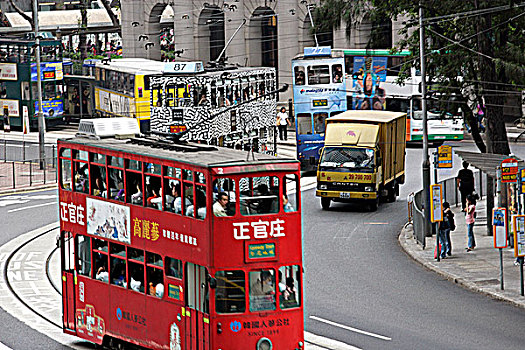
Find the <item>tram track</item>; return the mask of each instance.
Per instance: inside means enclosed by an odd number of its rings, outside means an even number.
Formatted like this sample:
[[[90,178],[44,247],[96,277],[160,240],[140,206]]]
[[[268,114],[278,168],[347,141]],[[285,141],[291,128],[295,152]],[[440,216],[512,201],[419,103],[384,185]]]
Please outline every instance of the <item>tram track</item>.
[[[25,301],[23,299],[16,291],[9,280],[8,275],[9,266],[14,256],[24,247],[45,235],[59,228],[59,226],[55,226],[27,240],[14,249],[8,256],[5,262],[3,271],[3,275],[6,286],[14,297],[21,303],[29,310],[36,315],[42,319],[46,321],[57,328],[62,329],[62,325],[59,324],[51,320],[47,317],[38,311]],[[46,275],[55,290],[60,294],[56,286],[52,283],[51,278],[49,272],[49,262],[53,253],[58,248],[55,248],[49,255],[46,262]]]

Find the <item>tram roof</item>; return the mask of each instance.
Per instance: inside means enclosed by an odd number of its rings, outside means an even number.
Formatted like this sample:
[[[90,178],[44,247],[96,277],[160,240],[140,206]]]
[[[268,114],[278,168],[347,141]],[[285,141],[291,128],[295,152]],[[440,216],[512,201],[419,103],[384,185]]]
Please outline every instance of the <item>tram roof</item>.
[[[109,151],[130,153],[131,154],[150,157],[164,160],[177,161],[197,166],[210,168],[215,167],[258,165],[267,164],[297,163],[297,159],[291,158],[280,157],[259,153],[254,153],[253,156],[246,151],[236,150],[224,147],[207,146],[211,150],[203,150],[188,152],[166,149],[149,145],[131,143],[129,139],[119,139],[111,138],[95,140],[81,137],[77,137],[69,139],[60,139],[60,141],[79,145],[102,148]],[[185,146],[197,148],[205,145],[190,142],[181,146]]]

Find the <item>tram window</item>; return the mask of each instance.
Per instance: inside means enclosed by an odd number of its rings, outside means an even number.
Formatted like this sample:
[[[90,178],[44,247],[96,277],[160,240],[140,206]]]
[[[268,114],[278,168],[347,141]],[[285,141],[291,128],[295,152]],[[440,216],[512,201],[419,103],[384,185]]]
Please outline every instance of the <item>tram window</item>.
[[[89,174],[88,163],[74,162],[74,175],[75,187],[75,191],[80,192],[82,192],[87,194],[89,191]]]
[[[330,82],[330,77],[329,66],[327,65],[318,65],[314,66],[309,66],[307,70],[308,76],[308,84],[310,85],[325,84],[329,84]]]
[[[240,191],[240,212],[244,215],[256,215],[277,213],[279,210],[279,179],[276,177],[265,176],[261,177],[245,178],[241,179]]]
[[[94,277],[96,279],[106,283],[109,281],[108,266],[108,256],[99,252],[93,252],[94,260],[94,268],[93,270],[95,274]]]
[[[304,67],[300,66],[296,66],[295,68],[294,66],[295,84],[296,85],[304,85],[305,83],[305,78]]]
[[[183,192],[184,200],[184,208],[182,208],[182,212],[183,211],[185,216],[193,216],[193,206],[194,202],[193,193],[193,184],[188,183],[184,183],[184,188]]]
[[[64,149],[61,149],[60,155],[61,157],[70,158],[71,156],[71,149],[67,148],[62,148]]]
[[[293,174],[289,174],[284,177],[283,188],[283,208],[284,212],[296,212],[298,209],[299,196],[300,192],[298,187],[299,183],[297,175]]]
[[[166,265],[165,263],[166,268],[165,270],[166,276],[175,278],[180,279],[182,279],[183,268],[182,261],[178,259],[167,257],[165,259]]]
[[[183,169],[183,179],[189,181],[193,181],[193,171],[185,169]]]
[[[205,186],[201,186],[197,185],[196,187],[195,196],[195,206],[193,207],[190,205],[187,210],[188,214],[188,216],[194,216],[195,207],[197,208],[196,217],[198,219],[202,220],[206,218],[206,190]]]
[[[146,199],[146,205],[155,209],[162,210],[162,195],[161,178],[156,176],[145,175],[146,193],[145,197]]]
[[[127,287],[126,270],[126,264],[125,260],[120,258],[115,257],[111,257],[111,271],[110,269],[111,276],[111,284],[119,286],[126,288]]]
[[[161,167],[159,164],[149,163],[145,163],[145,173],[160,175],[161,175]]]
[[[65,231],[61,231],[61,237],[62,253],[63,267],[64,271],[68,272],[73,273],[75,269],[75,255],[74,257],[75,244],[73,236],[71,232]]]
[[[130,261],[128,265],[128,270],[130,282],[129,285],[129,289],[139,292],[144,293],[144,264],[137,263]]]
[[[120,244],[112,243],[110,247],[110,249],[111,255],[115,255],[121,257],[126,257],[126,253],[125,246]]]
[[[181,177],[181,170],[180,168],[172,167],[166,167],[165,172],[165,174],[166,176],[180,179]]]
[[[147,252],[146,253],[147,264],[152,265],[163,267],[163,264],[162,257],[158,254]]]
[[[203,106],[208,104],[207,95],[207,91],[206,87],[196,86],[195,86],[193,91],[194,103],[195,106]]]
[[[249,293],[250,307],[250,311],[254,311],[275,310],[276,307],[275,302],[275,273],[273,269],[266,269],[249,272],[250,289]]]
[[[128,259],[137,261],[144,262],[144,251],[138,249],[132,248],[128,248]]]
[[[130,172],[126,172],[126,190],[127,202],[134,204],[141,205],[143,204],[143,200],[142,183],[141,174],[137,173]]]
[[[235,215],[235,206],[237,197],[236,192],[235,180],[228,178],[220,178],[215,180],[213,188],[217,190],[217,193],[214,194],[214,198],[213,211],[215,216],[224,216],[221,209],[222,205],[217,201],[219,201],[218,194],[222,192],[228,196],[228,201],[225,208],[226,216],[231,216]]]
[[[215,308],[217,313],[241,313],[245,312],[245,284],[246,284],[244,271],[236,270],[230,271],[217,271],[215,275],[217,282],[217,286],[215,290]]]
[[[328,118],[328,113],[324,112],[320,113],[314,113],[314,129],[316,134],[324,134],[325,132],[326,122],[327,116]]]
[[[71,160],[65,159],[61,159],[61,178],[60,176],[61,184],[61,188],[65,190],[71,190],[71,180],[72,182],[71,173]]]
[[[91,277],[91,242],[90,238],[82,235],[77,235],[77,270],[79,274],[84,276]]]
[[[306,134],[312,134],[312,125],[311,114],[307,113],[301,113],[297,115],[297,126],[299,134],[305,135]]]
[[[106,163],[106,156],[102,154],[94,153],[92,153],[92,162],[95,163],[103,165],[107,164]]]
[[[128,164],[127,168],[131,170],[142,171],[142,164],[140,161],[134,160],[128,160]]]
[[[109,162],[108,163],[110,166],[122,168],[124,167],[124,162],[123,158],[110,156],[109,158]]]
[[[78,150],[74,152],[74,159],[88,161],[88,152],[86,151]]]
[[[105,198],[107,197],[106,184],[106,168],[101,166],[91,165],[91,194],[95,196],[101,196]]]
[[[206,184],[206,179],[205,175],[201,172],[195,172],[196,181],[195,179],[195,181],[202,184]]]
[[[278,272],[279,278],[279,300],[280,308],[283,309],[298,307],[300,306],[300,295],[301,291],[300,280],[300,265],[293,265],[291,266],[284,266],[280,267]]]
[[[125,194],[124,187],[123,171],[119,169],[108,168],[109,180],[110,197],[109,198],[120,201],[124,201]]]
[[[104,252],[108,252],[108,242],[97,238],[94,238],[93,245],[93,249],[96,250]]]
[[[162,269],[156,268],[151,266],[147,266],[146,270],[146,274],[148,291],[148,295],[156,296],[157,297],[162,298],[164,294],[163,271]]]
[[[342,83],[343,75],[342,65],[340,64],[334,64],[336,65],[332,65],[332,82],[335,83]]]

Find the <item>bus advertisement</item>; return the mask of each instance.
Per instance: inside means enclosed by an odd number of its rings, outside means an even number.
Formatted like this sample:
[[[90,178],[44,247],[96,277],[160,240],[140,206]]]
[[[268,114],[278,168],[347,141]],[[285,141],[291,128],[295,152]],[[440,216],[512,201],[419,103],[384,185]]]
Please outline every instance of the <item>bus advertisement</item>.
[[[294,79],[293,84],[293,93],[294,113],[296,124],[297,157],[303,170],[314,169],[318,160],[322,146],[323,148],[326,119],[337,114],[347,110],[347,88],[344,75],[345,65],[343,57],[335,57],[329,47],[324,48],[305,48],[304,55],[298,56],[292,60],[292,67]]]

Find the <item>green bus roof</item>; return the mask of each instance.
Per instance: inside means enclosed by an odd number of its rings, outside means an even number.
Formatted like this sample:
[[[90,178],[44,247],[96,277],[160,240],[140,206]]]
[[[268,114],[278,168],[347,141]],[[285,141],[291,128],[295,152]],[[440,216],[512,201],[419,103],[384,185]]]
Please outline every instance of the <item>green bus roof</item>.
[[[404,50],[393,53],[389,50],[385,50],[369,49],[371,50],[363,49],[343,49],[342,52],[346,55],[372,56],[410,56],[411,52],[408,50]],[[333,49],[336,50],[338,49]]]

